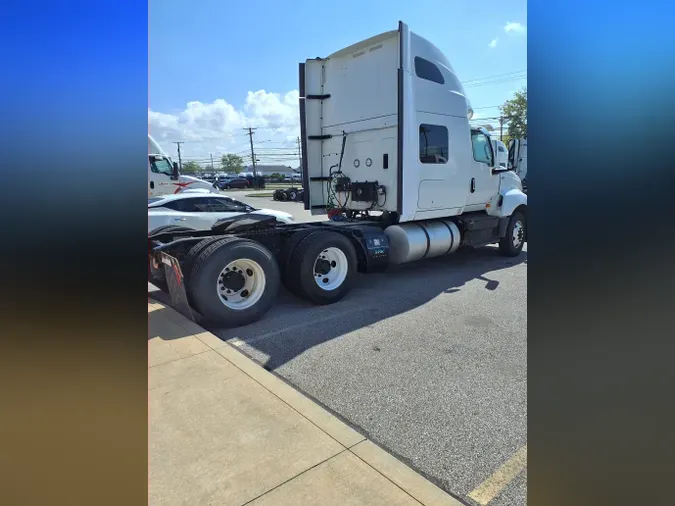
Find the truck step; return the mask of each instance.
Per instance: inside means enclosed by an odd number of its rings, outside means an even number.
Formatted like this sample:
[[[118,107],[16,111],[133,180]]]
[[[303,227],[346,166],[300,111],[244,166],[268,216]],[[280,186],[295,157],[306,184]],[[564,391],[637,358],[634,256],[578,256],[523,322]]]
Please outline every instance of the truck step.
[[[462,215],[457,218],[457,221],[460,225],[460,227],[469,232],[474,231],[490,229],[494,229],[498,227],[499,219],[498,217],[490,216],[482,212],[475,213],[469,213]]]

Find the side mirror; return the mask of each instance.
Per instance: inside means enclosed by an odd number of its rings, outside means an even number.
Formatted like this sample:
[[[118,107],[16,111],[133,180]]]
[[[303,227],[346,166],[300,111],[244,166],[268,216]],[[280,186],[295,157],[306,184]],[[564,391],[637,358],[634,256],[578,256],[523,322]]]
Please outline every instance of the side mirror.
[[[173,162],[173,170],[172,174],[171,179],[176,180],[180,179],[179,178],[179,169],[178,164],[177,162]]]

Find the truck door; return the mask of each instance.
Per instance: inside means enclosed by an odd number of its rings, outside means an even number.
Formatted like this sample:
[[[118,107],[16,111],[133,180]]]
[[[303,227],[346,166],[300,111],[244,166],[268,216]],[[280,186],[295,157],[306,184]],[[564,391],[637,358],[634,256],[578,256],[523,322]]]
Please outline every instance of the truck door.
[[[519,177],[524,181],[527,177],[527,139],[523,138],[518,140],[518,150],[516,154],[517,158],[517,168],[516,172]]]
[[[172,166],[168,159],[159,155],[148,155],[148,196],[152,196],[173,193],[171,185],[171,178],[173,171]]]
[[[486,134],[478,130],[471,130],[471,141],[473,158],[472,163],[472,175],[465,211],[475,211],[484,210],[485,206],[498,191],[499,183],[499,179],[498,175],[492,175],[492,168],[494,168],[496,163],[496,159],[491,140]]]

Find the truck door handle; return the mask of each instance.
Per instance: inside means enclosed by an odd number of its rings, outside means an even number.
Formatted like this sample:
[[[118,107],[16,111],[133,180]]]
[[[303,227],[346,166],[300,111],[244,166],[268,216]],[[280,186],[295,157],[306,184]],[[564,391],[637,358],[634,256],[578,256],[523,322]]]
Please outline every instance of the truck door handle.
[[[150,184],[150,189],[154,189],[154,181],[151,181]]]
[[[472,178],[471,183],[470,189],[471,193],[474,193],[475,191],[475,178]]]

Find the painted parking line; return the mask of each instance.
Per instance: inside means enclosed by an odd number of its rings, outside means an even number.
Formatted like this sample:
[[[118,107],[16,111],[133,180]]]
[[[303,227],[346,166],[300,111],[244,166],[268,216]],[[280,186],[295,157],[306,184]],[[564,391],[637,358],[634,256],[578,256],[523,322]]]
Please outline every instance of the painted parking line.
[[[527,444],[520,449],[484,482],[467,495],[472,499],[482,506],[485,506],[505,488],[521,471],[527,467]]]

